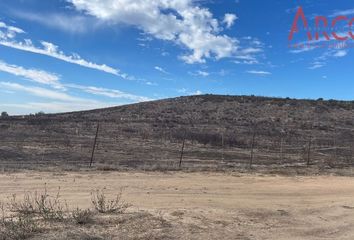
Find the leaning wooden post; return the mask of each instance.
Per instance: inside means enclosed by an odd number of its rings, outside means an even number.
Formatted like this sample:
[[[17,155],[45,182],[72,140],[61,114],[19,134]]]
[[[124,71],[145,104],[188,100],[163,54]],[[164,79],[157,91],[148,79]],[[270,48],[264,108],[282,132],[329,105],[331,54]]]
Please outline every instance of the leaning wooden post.
[[[222,144],[222,161],[224,161],[224,133],[223,131],[221,138],[222,136],[222,142],[221,140]]]
[[[311,151],[312,137],[310,136],[308,143],[307,159],[307,167],[309,167],[311,159]]]
[[[283,136],[281,136],[280,143],[280,157],[279,155],[280,159],[280,163],[283,163],[284,159],[283,154],[283,148],[284,140]]]
[[[254,155],[254,150],[255,140],[256,132],[254,129],[252,137],[251,150],[251,154],[250,159],[249,168],[252,168]]]
[[[96,147],[97,139],[99,131],[99,130],[100,125],[98,121],[97,126],[96,133],[93,146],[92,151],[90,163],[90,166],[91,168],[93,163],[95,150]]]
[[[337,131],[335,126],[334,130],[333,141],[334,154],[333,159],[333,163],[335,164],[337,160],[337,154],[338,156],[337,149]]]
[[[185,143],[186,136],[185,135],[187,134],[184,134],[182,146],[181,151],[180,159],[179,163],[179,167],[180,169],[182,164],[184,151]]]

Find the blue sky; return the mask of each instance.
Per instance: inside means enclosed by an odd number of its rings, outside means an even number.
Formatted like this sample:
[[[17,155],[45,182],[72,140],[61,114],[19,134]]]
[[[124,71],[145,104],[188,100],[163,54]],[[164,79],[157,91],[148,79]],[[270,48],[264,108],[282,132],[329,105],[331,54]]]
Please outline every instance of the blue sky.
[[[47,0],[6,0],[0,2],[0,111],[6,111],[11,114],[22,114],[38,112],[63,112],[104,107],[184,95],[205,94],[258,95],[279,97],[341,99],[354,100],[353,59],[352,49],[348,46],[354,42],[350,37],[344,46],[334,48],[326,47],[320,48],[310,47],[299,49],[289,48],[288,36],[299,6],[303,9],[312,31],[315,26],[315,17],[319,15],[327,17],[330,24],[337,15],[343,15],[350,19],[354,17],[354,6],[350,0],[335,1],[233,0],[135,0]],[[290,43],[308,43],[301,19],[298,23],[299,29]],[[339,35],[348,32],[348,24],[341,20],[335,27]],[[340,43],[332,38],[328,41],[315,42]]]

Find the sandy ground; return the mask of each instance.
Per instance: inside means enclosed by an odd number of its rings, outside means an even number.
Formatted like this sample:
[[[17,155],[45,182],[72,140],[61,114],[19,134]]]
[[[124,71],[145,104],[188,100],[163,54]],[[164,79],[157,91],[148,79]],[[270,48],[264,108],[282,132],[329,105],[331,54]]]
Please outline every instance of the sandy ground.
[[[90,200],[90,191],[105,188],[106,193],[113,194],[124,188],[124,199],[133,205],[130,211],[146,210],[162,217],[172,222],[180,223],[186,234],[179,235],[181,239],[314,239],[354,239],[354,178],[333,176],[295,177],[229,174],[213,173],[177,173],[89,172],[20,172],[22,173],[0,174],[0,199],[6,202],[12,194],[20,195],[27,191],[43,190],[45,185],[53,193],[60,187],[62,198],[66,200],[71,207],[89,208]]]

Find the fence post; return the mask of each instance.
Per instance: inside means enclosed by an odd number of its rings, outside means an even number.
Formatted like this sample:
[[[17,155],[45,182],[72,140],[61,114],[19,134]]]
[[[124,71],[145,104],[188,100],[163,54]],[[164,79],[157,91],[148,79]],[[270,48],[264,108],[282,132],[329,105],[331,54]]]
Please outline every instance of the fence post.
[[[280,164],[282,164],[284,160],[283,157],[283,142],[284,140],[282,135],[281,134],[280,145]]]
[[[185,144],[186,134],[184,134],[182,146],[181,151],[179,165],[179,167],[180,169],[182,164],[184,151]]]
[[[254,129],[252,137],[251,149],[251,153],[249,167],[251,169],[253,164],[254,152],[255,139],[256,133],[255,129]]]
[[[224,132],[222,132],[222,137],[221,135],[222,139],[222,161],[224,161]]]
[[[311,149],[312,141],[312,137],[311,135],[308,142],[307,161],[307,167],[309,167],[311,159]]]
[[[92,151],[90,163],[90,166],[91,168],[93,163],[95,150],[96,147],[97,139],[99,131],[100,124],[98,121],[97,126],[96,133],[93,146]]]

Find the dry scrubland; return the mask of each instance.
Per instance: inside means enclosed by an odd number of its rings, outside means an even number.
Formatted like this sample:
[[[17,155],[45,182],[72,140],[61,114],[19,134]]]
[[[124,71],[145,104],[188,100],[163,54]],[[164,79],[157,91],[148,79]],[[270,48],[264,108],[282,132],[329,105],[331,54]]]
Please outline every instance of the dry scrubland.
[[[203,95],[176,98],[89,111],[59,114],[22,116],[0,118],[0,197],[1,201],[0,240],[31,239],[90,239],[248,239],[252,240],[275,239],[293,240],[298,239],[331,239],[354,240],[354,178],[344,176],[353,176],[354,156],[354,102],[313,100],[299,100],[256,97]],[[98,123],[99,127],[92,168],[88,169]],[[183,157],[179,167],[182,149]]]
[[[192,173],[172,172],[168,173],[118,172],[41,172],[27,171],[15,173],[4,173],[0,175],[0,197],[4,203],[7,218],[2,220],[1,231],[8,231],[0,235],[5,239],[21,239],[25,238],[32,239],[263,239],[349,239],[354,239],[354,179],[349,177],[331,176],[297,176],[291,177],[272,175],[226,173]],[[19,205],[23,200],[24,193],[32,193],[32,198],[37,190],[37,198],[44,195],[45,185],[48,190],[47,208],[37,211],[28,211],[28,205]],[[110,200],[114,200],[112,205],[118,211],[101,211],[107,213],[99,213],[92,203],[92,191],[96,196],[104,196],[107,204]],[[58,202],[64,206],[57,219],[54,209],[58,210]],[[26,217],[10,222],[10,215],[17,216],[21,214]],[[117,203],[114,199],[122,189],[123,194]],[[95,190],[103,190],[98,195]],[[16,193],[16,201],[12,200]],[[59,199],[57,193],[60,187]],[[24,230],[26,235],[20,235]],[[129,202],[129,207],[124,204]]]
[[[253,146],[254,160],[252,165],[270,169],[281,168],[301,168],[311,165],[318,167],[320,172],[330,169],[347,168],[354,165],[354,102],[313,100],[303,100],[242,96],[225,96],[203,95],[175,98],[96,110],[70,113],[0,118],[0,159],[1,167],[10,168],[45,168],[49,166],[80,167],[88,166],[98,122],[100,124],[94,161],[94,165],[114,169],[173,170],[178,168],[182,143],[185,142],[182,168],[186,169],[203,170],[214,170],[237,169],[248,167]]]

